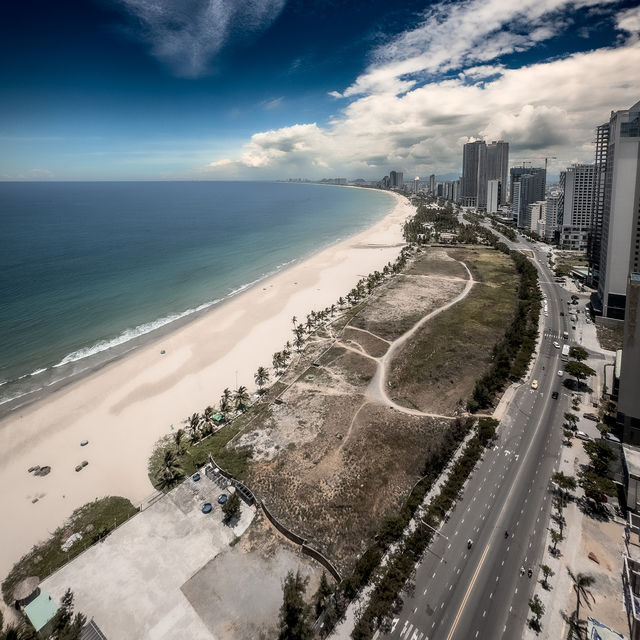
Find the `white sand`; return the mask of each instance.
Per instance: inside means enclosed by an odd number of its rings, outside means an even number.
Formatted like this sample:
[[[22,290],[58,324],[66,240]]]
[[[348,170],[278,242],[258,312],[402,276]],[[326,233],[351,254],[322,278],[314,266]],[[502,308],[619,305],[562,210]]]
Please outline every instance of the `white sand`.
[[[237,383],[254,389],[253,375],[259,365],[270,366],[272,357],[292,336],[292,315],[304,319],[309,312],[330,306],[362,277],[396,259],[402,241],[402,224],[414,208],[398,195],[394,211],[371,228],[333,246],[276,275],[181,328],[0,421],[0,515],[0,577],[4,577],[14,562],[37,542],[47,538],[77,507],[103,495],[123,495],[137,505],[154,491],[147,476],[147,461],[156,440],[195,411],[201,411],[209,404],[217,404],[224,387],[234,388]],[[35,464],[52,466],[52,472],[44,478],[35,477],[26,470]],[[78,474],[73,469],[85,458],[90,464]],[[90,441],[84,448],[79,445],[84,438]]]

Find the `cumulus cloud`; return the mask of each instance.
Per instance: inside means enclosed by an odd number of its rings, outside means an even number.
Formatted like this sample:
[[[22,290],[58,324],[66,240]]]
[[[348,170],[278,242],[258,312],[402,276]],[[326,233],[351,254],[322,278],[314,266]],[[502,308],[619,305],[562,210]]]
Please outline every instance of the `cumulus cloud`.
[[[546,155],[559,158],[550,167],[551,172],[562,169],[579,155],[581,161],[593,161],[593,148],[590,143],[596,126],[606,120],[611,109],[626,109],[639,99],[638,89],[627,81],[640,69],[640,43],[632,42],[618,48],[608,48],[515,69],[500,69],[497,75],[495,67],[474,69],[473,75],[491,79],[471,85],[465,75],[427,84],[400,95],[384,94],[365,96],[351,102],[325,127],[316,123],[296,125],[254,134],[244,147],[236,164],[270,177],[289,175],[320,177],[320,167],[349,177],[385,175],[392,167],[416,174],[458,172],[461,164],[461,145],[473,137],[487,140],[504,139],[511,142],[511,160],[537,159]]]
[[[640,6],[631,8],[620,13],[617,18],[617,25],[619,29],[632,33],[640,34]]]
[[[634,30],[639,12],[631,10],[620,13],[615,25],[628,36],[617,45],[547,60],[513,69],[501,63],[501,55],[530,49],[568,27],[572,10],[596,10],[611,17],[617,0],[521,0],[517,3],[506,3],[502,0],[465,0],[455,5],[444,1],[429,8],[419,25],[376,50],[372,64],[345,90],[330,93],[337,98],[348,98],[347,103],[327,124],[300,124],[254,134],[238,155],[233,168],[244,168],[252,175],[270,177],[335,175],[381,177],[393,167],[412,174],[457,173],[460,169],[462,144],[473,138],[510,141],[512,162],[557,156],[549,171],[558,172],[578,157],[582,161],[593,161],[592,139],[595,126],[604,122],[611,110],[627,108],[639,99],[637,86],[630,82],[640,67],[640,40],[628,34]]]
[[[571,11],[595,5],[614,5],[620,0],[519,0],[515,2],[500,0],[464,0],[455,4],[444,2],[437,3],[427,10],[416,27],[397,36],[374,52],[372,65],[342,93],[335,91],[330,95],[348,97],[365,94],[387,92],[398,94],[411,88],[418,79],[493,60],[500,56],[529,49],[557,35],[566,29]]]
[[[206,74],[210,62],[233,37],[242,37],[263,30],[275,20],[286,3],[286,0],[116,0],[138,19],[141,30],[140,34],[150,45],[152,54],[170,67],[176,75],[184,77],[197,77]]]

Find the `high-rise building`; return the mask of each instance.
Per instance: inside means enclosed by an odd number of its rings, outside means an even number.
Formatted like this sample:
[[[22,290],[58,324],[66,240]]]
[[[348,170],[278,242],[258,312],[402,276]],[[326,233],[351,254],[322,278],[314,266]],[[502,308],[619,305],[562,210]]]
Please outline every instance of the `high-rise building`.
[[[640,395],[638,391],[640,384],[640,273],[631,273],[628,279],[626,294],[626,310],[625,314],[623,348],[618,398],[618,413],[617,420],[623,429],[623,442],[640,446]]]
[[[545,218],[545,238],[550,241],[555,241],[556,239],[558,228],[558,217],[559,199],[560,201],[559,195],[548,195],[546,199]]]
[[[587,251],[589,273],[588,278],[590,285],[597,286],[599,275],[599,271],[601,248],[602,222],[603,218],[607,154],[609,139],[609,122],[597,127],[596,132],[596,149],[594,167],[594,181],[592,201],[592,221],[590,229]]]
[[[531,229],[531,221],[529,205],[535,202],[544,200],[546,187],[546,170],[543,168],[535,168],[515,167],[510,169],[511,177],[511,187],[512,209],[513,217],[517,222],[518,227],[527,229]],[[516,191],[518,192],[518,198],[515,197]],[[516,187],[519,183],[520,187]]]
[[[501,204],[502,192],[502,187],[501,180],[497,179],[490,179],[487,183],[487,208],[486,206],[487,213],[497,213]]]
[[[435,174],[431,174],[429,177],[429,190],[431,194],[435,194]]]
[[[404,185],[403,182],[403,172],[394,171],[390,171],[389,177],[390,183],[390,189],[402,189]]]
[[[575,164],[560,173],[560,181],[562,210],[561,214],[562,226],[560,237],[560,243],[564,248],[583,251],[587,249],[592,221],[592,214],[594,179],[595,166],[590,164]]]
[[[612,112],[608,125],[608,136],[602,217],[601,245],[597,299],[591,301],[597,311],[601,311],[603,316],[610,318],[624,319],[627,283],[629,272],[640,273],[640,101],[629,109]]]
[[[486,208],[486,144],[482,141],[476,141],[464,144],[463,149],[463,168],[462,172],[461,201],[464,206],[475,206],[479,208]]]
[[[502,141],[494,141],[486,146],[486,161],[487,163],[486,176],[487,181],[499,180],[501,188],[500,199],[498,203],[499,206],[506,203],[506,194],[508,173],[509,155],[509,143]]]

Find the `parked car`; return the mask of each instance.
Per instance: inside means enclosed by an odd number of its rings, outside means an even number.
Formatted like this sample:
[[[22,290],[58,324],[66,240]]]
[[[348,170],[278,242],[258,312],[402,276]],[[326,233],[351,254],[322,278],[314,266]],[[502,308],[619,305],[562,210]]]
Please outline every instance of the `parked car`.
[[[221,494],[220,494],[218,498],[218,503],[220,504],[225,504],[228,498],[227,494],[223,494],[225,493]]]
[[[554,340],[553,345],[555,348],[560,349],[561,346],[559,342],[555,341]]]
[[[598,417],[596,414],[590,413],[584,413],[583,416],[585,418],[593,421],[598,422]]]
[[[562,377],[564,372],[563,370],[558,370],[557,375],[560,377]]]
[[[589,435],[582,431],[578,430],[575,434],[575,437],[582,440],[587,441],[591,441],[592,439]]]
[[[559,392],[555,391],[553,392],[552,393],[552,399],[557,399],[559,394],[557,393]]]
[[[531,384],[531,389],[535,389],[534,390],[538,388],[538,381],[534,379]]]
[[[604,437],[607,440],[615,443],[619,443],[621,442],[620,439],[610,433],[606,433]]]

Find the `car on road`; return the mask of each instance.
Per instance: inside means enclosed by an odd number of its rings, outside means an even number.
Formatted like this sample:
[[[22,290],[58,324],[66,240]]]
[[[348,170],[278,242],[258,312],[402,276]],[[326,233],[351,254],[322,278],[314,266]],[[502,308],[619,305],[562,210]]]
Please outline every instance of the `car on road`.
[[[552,394],[552,399],[557,399],[559,394],[557,393],[559,392],[555,391]]]
[[[556,341],[554,341],[553,344],[554,348],[560,349],[561,347],[560,343]]]
[[[584,413],[583,416],[585,418],[593,421],[598,422],[598,417],[596,414],[590,413]]]
[[[582,440],[587,441],[591,441],[592,439],[589,435],[582,431],[578,430],[575,434],[575,437]]]
[[[534,379],[531,384],[531,389],[535,389],[534,390],[538,388],[538,381]]]
[[[562,377],[564,373],[564,371],[562,370],[558,370],[557,375],[560,377]]]
[[[606,433],[604,436],[605,439],[612,442],[616,443],[620,443],[621,442],[620,439],[610,433]]]

